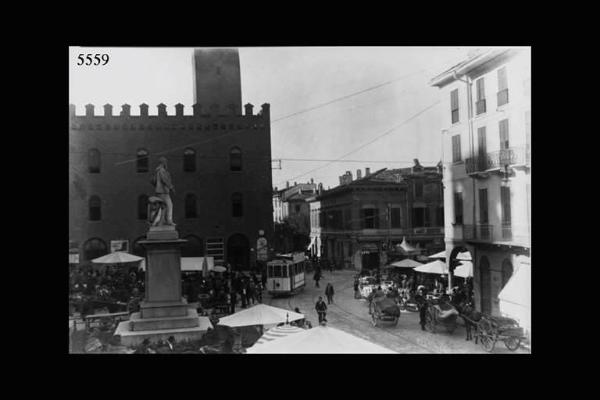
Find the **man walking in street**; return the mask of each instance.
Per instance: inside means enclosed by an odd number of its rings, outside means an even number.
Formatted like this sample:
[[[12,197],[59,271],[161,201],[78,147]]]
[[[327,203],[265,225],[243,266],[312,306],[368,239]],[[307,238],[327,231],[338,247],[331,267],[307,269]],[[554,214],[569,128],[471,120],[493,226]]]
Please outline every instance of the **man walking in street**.
[[[319,325],[320,324],[324,323],[322,322],[327,322],[326,316],[327,306],[323,300],[321,296],[320,295],[316,304],[315,308],[318,314]]]
[[[333,287],[331,283],[328,283],[325,290],[325,293],[327,297],[328,303],[329,304],[333,303],[334,288]]]
[[[415,296],[415,300],[417,303],[419,311],[420,320],[420,324],[423,331],[425,330],[427,305],[425,291],[423,286],[420,286],[418,289],[417,295]]]

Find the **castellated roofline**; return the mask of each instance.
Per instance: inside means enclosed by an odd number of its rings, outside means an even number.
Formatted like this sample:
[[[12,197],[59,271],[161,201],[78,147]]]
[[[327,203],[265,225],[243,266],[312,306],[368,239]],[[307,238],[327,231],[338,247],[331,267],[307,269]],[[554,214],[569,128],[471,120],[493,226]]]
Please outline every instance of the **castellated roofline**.
[[[169,117],[190,119],[188,118],[241,117],[259,117],[264,120],[270,120],[270,103],[263,103],[260,110],[257,114],[252,113],[253,105],[249,103],[246,106],[244,115],[238,113],[235,105],[231,105],[224,109],[215,104],[210,105],[198,104],[192,105],[193,115],[184,115],[185,106],[180,103],[174,105],[175,109],[175,113],[168,114],[166,105],[162,103],[156,106],[157,111],[157,115],[149,115],[149,106],[143,102],[139,107],[140,111],[139,115],[131,115],[131,106],[128,104],[122,104],[120,112],[113,112],[113,105],[107,104],[101,106],[104,110],[102,115],[96,113],[96,106],[92,104],[85,104],[83,114],[76,114],[77,109],[74,104],[69,104],[69,113],[71,118],[84,118],[88,117],[99,118],[105,117],[109,118],[160,118]]]

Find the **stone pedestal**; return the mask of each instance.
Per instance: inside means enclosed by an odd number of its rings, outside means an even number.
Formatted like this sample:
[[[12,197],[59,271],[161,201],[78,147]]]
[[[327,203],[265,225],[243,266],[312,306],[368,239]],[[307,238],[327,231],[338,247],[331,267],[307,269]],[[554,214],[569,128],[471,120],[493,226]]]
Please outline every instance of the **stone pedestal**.
[[[176,340],[200,339],[208,328],[213,328],[208,317],[199,317],[196,310],[190,307],[182,297],[181,288],[181,265],[180,246],[187,241],[178,238],[179,236],[174,226],[151,227],[147,235],[147,240],[138,242],[146,248],[145,300],[140,303],[140,312],[131,314],[129,321],[122,322],[117,328],[115,335],[120,335],[122,344],[128,346],[135,346],[147,338],[151,341],[155,341],[173,336]]]

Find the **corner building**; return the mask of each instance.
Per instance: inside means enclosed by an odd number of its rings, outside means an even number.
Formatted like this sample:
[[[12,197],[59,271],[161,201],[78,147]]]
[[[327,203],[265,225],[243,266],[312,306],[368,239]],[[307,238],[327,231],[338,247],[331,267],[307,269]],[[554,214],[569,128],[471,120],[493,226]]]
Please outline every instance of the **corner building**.
[[[148,229],[147,214],[147,197],[153,195],[154,187],[149,183],[160,156],[166,156],[176,192],[172,197],[174,205],[174,221],[181,237],[189,241],[182,249],[182,256],[214,256],[216,264],[230,263],[234,269],[249,269],[254,263],[252,255],[261,229],[268,241],[273,233],[270,125],[270,104],[263,104],[259,112],[254,114],[252,104],[246,104],[242,116],[239,51],[232,49],[194,50],[195,87],[193,115],[184,115],[184,105],[175,104],[175,115],[168,115],[165,104],[158,104],[158,115],[149,115],[147,104],[140,105],[140,116],[131,116],[129,104],[123,105],[119,115],[113,115],[113,105],[104,104],[104,115],[96,115],[93,104],[85,105],[85,115],[76,115],[74,104],[70,106],[69,157],[69,225],[70,253],[78,252],[81,264],[109,252],[112,240],[127,240],[131,253],[143,255],[144,251],[137,241],[143,240]]]
[[[494,49],[475,54],[432,79],[431,85],[440,89],[443,113],[444,194],[446,259],[450,261],[451,272],[456,266],[456,255],[468,249],[473,261],[473,283],[477,309],[487,314],[513,317],[530,333],[531,264],[530,260],[531,240],[531,51],[526,48]]]

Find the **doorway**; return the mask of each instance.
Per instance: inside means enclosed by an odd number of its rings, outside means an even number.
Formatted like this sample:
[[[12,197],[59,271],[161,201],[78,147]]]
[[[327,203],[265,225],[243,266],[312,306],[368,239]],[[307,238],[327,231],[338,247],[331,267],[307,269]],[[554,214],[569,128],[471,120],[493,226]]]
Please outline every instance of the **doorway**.
[[[228,239],[227,244],[227,261],[231,266],[233,270],[249,270],[250,265],[249,260],[249,242],[246,236],[242,234],[234,234]]]
[[[491,315],[492,308],[491,287],[491,274],[489,262],[486,256],[482,256],[480,260],[480,278],[481,300],[481,312],[485,314]]]

